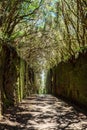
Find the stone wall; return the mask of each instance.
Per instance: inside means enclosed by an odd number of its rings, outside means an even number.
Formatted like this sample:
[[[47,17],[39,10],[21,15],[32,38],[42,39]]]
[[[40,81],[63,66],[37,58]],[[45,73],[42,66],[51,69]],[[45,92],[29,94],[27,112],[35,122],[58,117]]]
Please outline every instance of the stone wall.
[[[20,101],[23,97],[24,88],[23,88],[25,84],[24,81],[25,83],[25,61],[20,58],[17,54],[16,50],[15,49],[10,47],[6,45],[3,45],[3,47],[0,53],[0,114],[10,106],[12,105],[12,106]]]
[[[52,85],[54,92],[53,90],[53,94],[57,94],[56,95],[64,97],[72,101],[87,107],[87,53],[83,54],[79,54],[79,57],[77,59],[71,60],[70,58],[70,60],[66,62],[62,62],[60,63],[52,69],[53,72],[51,73],[53,78],[53,87]]]

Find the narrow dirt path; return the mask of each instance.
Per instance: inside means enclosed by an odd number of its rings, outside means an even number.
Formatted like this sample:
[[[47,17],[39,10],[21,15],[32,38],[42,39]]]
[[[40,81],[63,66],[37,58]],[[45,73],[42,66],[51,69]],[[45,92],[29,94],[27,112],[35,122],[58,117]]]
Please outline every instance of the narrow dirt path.
[[[81,112],[79,112],[72,107],[74,106],[71,106],[65,102],[61,100],[56,98],[56,97],[49,95],[31,95],[33,96],[29,97],[22,101],[18,107],[13,108],[9,108],[7,112],[5,114],[4,118],[0,123],[0,130],[87,130],[87,116],[85,115]]]

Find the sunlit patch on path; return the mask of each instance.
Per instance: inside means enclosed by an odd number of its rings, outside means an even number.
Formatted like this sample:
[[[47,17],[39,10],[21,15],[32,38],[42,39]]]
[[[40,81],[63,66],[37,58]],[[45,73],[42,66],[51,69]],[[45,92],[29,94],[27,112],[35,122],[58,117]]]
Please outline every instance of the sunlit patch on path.
[[[87,128],[87,116],[80,112],[79,112],[72,107],[74,106],[71,106],[65,102],[61,100],[56,98],[56,97],[49,95],[33,95],[23,100],[22,103],[20,103],[19,107],[12,108],[8,109],[8,110],[5,115],[4,119],[0,122],[0,130],[86,130]]]

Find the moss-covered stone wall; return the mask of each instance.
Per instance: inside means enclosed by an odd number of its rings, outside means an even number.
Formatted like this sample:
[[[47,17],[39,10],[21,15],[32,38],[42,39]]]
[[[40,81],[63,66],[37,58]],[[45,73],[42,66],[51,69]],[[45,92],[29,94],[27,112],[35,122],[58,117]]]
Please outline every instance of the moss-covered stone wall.
[[[15,49],[10,47],[11,46],[3,45],[2,50],[0,52],[0,114],[8,107],[17,103],[20,102],[23,97],[23,95],[25,84],[25,61],[18,56],[16,51]]]
[[[70,60],[66,62],[62,62],[60,63],[52,69],[53,85],[52,87],[54,91],[53,90],[53,94],[67,98],[72,101],[87,107],[87,53],[83,54],[80,54],[78,58],[73,60],[70,59]]]

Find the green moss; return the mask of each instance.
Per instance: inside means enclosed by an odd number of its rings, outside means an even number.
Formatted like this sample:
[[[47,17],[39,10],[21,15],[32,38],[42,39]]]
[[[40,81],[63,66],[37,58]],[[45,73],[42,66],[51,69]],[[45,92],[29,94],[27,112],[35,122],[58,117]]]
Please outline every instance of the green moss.
[[[25,94],[23,94],[24,90],[25,82],[24,76],[25,78],[25,64],[24,60],[20,59],[20,86],[19,90],[20,88],[19,94],[20,92],[20,99],[23,99],[23,95]]]

